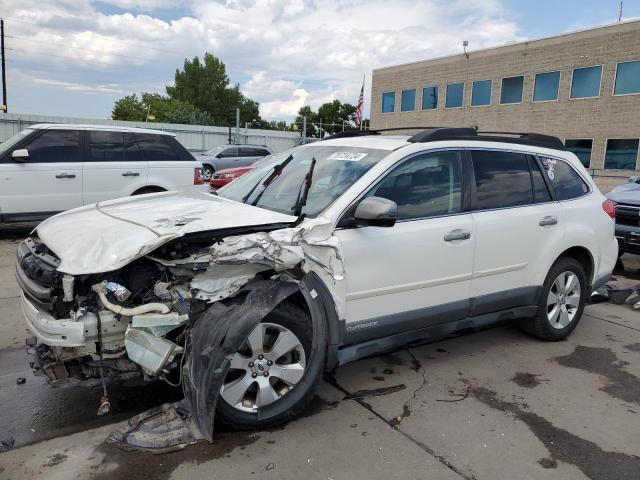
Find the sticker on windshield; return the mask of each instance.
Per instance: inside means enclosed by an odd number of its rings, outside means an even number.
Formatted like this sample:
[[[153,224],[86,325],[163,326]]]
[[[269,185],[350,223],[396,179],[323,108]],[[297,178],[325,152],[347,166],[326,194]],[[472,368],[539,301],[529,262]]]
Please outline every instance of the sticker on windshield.
[[[328,157],[329,160],[352,161],[356,162],[361,160],[368,155],[367,153],[357,152],[336,152]]]

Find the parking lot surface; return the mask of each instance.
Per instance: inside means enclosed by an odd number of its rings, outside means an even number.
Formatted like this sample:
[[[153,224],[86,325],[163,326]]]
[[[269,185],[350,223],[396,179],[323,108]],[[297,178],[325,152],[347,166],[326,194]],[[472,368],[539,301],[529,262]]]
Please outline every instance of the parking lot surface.
[[[544,343],[529,337],[510,324],[353,363],[341,368],[322,381],[311,404],[302,417],[276,430],[252,432],[217,431],[214,444],[201,443],[164,455],[125,452],[104,444],[105,437],[129,416],[158,404],[175,400],[179,392],[159,384],[135,389],[121,389],[111,393],[115,413],[106,417],[96,417],[100,389],[78,388],[52,389],[30,373],[22,345],[26,334],[20,317],[18,291],[13,277],[16,243],[29,232],[29,225],[0,229],[0,443],[0,479],[45,478],[49,479],[222,478],[335,479],[375,478],[438,479],[639,479],[640,471],[640,314],[628,306],[605,303],[588,306],[579,326],[566,342]],[[615,273],[619,283],[629,285],[637,283],[640,262],[637,257],[623,256],[625,273]],[[395,393],[353,400],[345,399],[347,393],[396,386]],[[18,376],[27,380],[17,385]]]

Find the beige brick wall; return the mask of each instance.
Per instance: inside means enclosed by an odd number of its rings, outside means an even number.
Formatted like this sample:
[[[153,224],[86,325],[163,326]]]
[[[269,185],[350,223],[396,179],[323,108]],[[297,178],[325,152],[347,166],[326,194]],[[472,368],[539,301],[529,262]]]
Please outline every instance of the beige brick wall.
[[[484,131],[531,132],[551,134],[564,140],[568,138],[593,138],[591,165],[601,189],[605,192],[614,185],[625,181],[635,171],[602,171],[606,138],[640,138],[640,95],[612,96],[617,61],[640,60],[640,20],[571,34],[469,53],[469,57],[459,55],[373,70],[371,105],[371,129],[408,126],[477,126]],[[569,99],[573,68],[602,65],[603,71],[599,97],[591,99]],[[533,103],[532,98],[535,73],[560,70],[561,75],[558,101]],[[502,77],[524,75],[523,103],[510,105],[500,105],[499,100]],[[492,79],[492,104],[485,107],[470,107],[472,81]],[[444,109],[446,84],[464,82],[465,86],[463,109]],[[439,85],[438,109],[421,111],[422,87]],[[403,89],[416,89],[416,110],[412,112],[400,112],[400,96]],[[395,113],[381,114],[382,92],[396,91]],[[620,179],[599,178],[603,175],[620,175]]]

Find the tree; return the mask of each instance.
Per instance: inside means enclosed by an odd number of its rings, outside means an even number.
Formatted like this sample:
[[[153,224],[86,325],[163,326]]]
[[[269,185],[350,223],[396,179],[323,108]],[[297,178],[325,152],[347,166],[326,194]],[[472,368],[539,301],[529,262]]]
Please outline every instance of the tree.
[[[225,66],[219,59],[210,53],[206,53],[202,63],[197,56],[191,60],[185,59],[183,70],[176,70],[174,78],[174,85],[166,86],[166,91],[170,98],[192,104],[198,110],[209,113],[218,125],[224,125],[231,126],[235,125],[236,113],[236,108],[241,108],[241,120],[251,123],[259,117],[258,104],[248,99],[241,93],[238,85],[230,88]],[[246,116],[242,115],[243,109]]]
[[[116,101],[112,111],[112,120],[143,121],[146,119],[146,109],[141,100],[139,100],[136,94],[132,94]]]
[[[299,129],[302,129],[303,116],[307,118],[307,136],[319,136],[320,123],[322,126],[323,135],[334,133],[341,131],[355,128],[355,115],[356,107],[347,103],[342,103],[338,100],[326,103],[320,106],[317,113],[313,112],[310,106],[305,106],[300,109],[295,121]]]
[[[324,131],[328,133],[335,133],[344,129],[355,128],[355,115],[356,107],[347,103],[343,104],[337,99],[332,102],[325,103],[319,107],[317,116],[319,121],[322,121]]]
[[[302,131],[303,127],[303,117],[306,117],[307,126],[306,135],[314,137],[318,135],[319,130],[316,124],[318,120],[317,114],[313,112],[310,106],[304,106],[299,109],[298,114],[295,120],[295,123],[298,127],[299,131]]]

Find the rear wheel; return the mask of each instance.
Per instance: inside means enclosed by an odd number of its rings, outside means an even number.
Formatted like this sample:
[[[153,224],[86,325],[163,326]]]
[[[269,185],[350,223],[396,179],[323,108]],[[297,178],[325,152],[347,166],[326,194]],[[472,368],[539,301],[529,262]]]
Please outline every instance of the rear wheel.
[[[214,172],[214,170],[211,166],[207,165],[203,165],[203,180],[206,182],[210,181],[211,178]]]
[[[284,303],[272,311],[263,321],[255,327],[239,350],[234,354],[229,371],[221,388],[216,413],[221,422],[235,429],[249,429],[268,428],[284,423],[298,414],[307,404],[311,397],[313,387],[322,369],[324,362],[324,348],[312,349],[313,329],[311,320],[306,312],[292,303]]]
[[[540,339],[551,341],[557,341],[566,338],[577,325],[581,318],[588,295],[586,277],[583,266],[575,259],[570,257],[561,257],[550,269],[539,296],[537,316],[532,319],[522,320],[521,325],[526,332]]]

